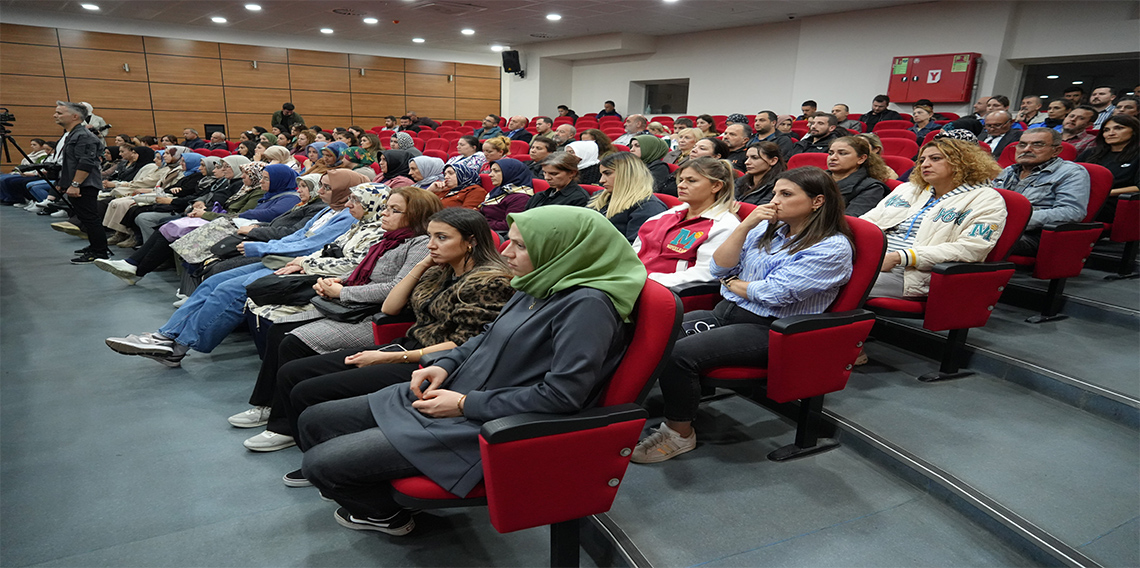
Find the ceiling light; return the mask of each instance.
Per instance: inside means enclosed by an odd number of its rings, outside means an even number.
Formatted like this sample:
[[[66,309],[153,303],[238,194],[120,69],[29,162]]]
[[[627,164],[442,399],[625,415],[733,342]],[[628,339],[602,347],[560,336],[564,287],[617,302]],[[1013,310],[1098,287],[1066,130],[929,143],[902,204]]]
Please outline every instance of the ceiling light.
[[[247,4],[244,6],[247,10],[252,11],[259,11],[263,8],[260,5],[256,4]]]
[[[475,34],[475,30],[469,28],[467,29],[460,30],[463,35],[473,35]]]
[[[212,22],[221,24],[222,23],[226,23],[227,19],[223,17],[217,16],[211,18]]]
[[[551,21],[557,21],[561,19],[561,15],[555,13],[551,13],[551,14],[546,15],[546,19],[550,20]]]
[[[1051,75],[1047,76],[1047,79],[1058,79],[1059,77],[1059,75]]]
[[[421,38],[414,38],[411,40],[415,43],[424,43],[425,41],[425,39]]]
[[[678,1],[679,0],[664,0],[665,3],[674,3]]]
[[[1040,95],[1039,98],[1044,99],[1048,99],[1049,97],[1049,95]]]
[[[501,45],[491,45],[490,49],[495,52],[501,52],[505,50],[505,47]]]
[[[376,18],[371,17],[367,17],[362,20],[366,24],[377,24],[379,20]]]
[[[93,11],[97,11],[101,9],[98,5],[87,3],[83,3],[85,4],[81,4],[81,7],[87,10]]]
[[[330,28],[321,28],[320,31],[323,34],[333,34],[334,30]]]
[[[1081,81],[1073,81],[1072,84],[1075,85],[1081,85],[1085,82]]]

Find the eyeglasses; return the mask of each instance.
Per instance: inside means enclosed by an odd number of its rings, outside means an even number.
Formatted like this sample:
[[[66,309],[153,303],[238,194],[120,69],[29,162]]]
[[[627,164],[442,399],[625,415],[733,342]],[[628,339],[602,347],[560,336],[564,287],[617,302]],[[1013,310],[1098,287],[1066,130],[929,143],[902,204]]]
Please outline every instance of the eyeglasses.
[[[1054,145],[1052,144],[1041,141],[1028,142],[1018,141],[1015,146],[1020,149],[1028,148],[1032,148],[1034,150],[1040,150]]]
[[[381,212],[385,212],[389,214],[394,215],[403,214],[404,212],[394,208],[390,206],[386,206],[380,210]]]
[[[327,191],[332,191],[333,188],[330,185],[321,183],[319,186],[317,190],[322,192]]]

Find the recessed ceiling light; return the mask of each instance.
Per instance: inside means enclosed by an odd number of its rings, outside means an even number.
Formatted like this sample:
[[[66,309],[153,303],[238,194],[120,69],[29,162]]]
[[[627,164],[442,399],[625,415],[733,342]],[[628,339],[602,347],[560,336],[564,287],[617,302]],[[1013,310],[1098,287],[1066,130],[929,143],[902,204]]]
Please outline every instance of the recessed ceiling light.
[[[247,4],[244,6],[247,10],[254,11],[259,11],[263,8],[260,5],[256,4]]]
[[[1039,98],[1044,99],[1048,99],[1049,97],[1049,95],[1040,95]]]
[[[561,19],[561,15],[555,13],[551,13],[551,14],[546,15],[546,19],[550,20],[551,21],[557,21]]]
[[[468,28],[466,29],[461,30],[462,35],[473,35],[475,34],[475,30]]]
[[[87,10],[93,11],[97,11],[101,9],[98,5],[87,3],[83,3],[85,4],[81,4],[81,7]]]
[[[505,50],[504,46],[500,45],[492,45],[490,49],[495,52],[501,52]]]
[[[324,34],[333,34],[334,30],[330,28],[322,28],[321,27],[320,32]]]
[[[415,43],[424,43],[425,41],[425,39],[421,38],[414,38],[411,40]]]
[[[665,3],[674,3],[678,1],[679,0],[664,0]]]
[[[379,20],[376,18],[371,17],[367,17],[362,20],[366,24],[377,24]]]
[[[1081,81],[1073,81],[1072,84],[1075,85],[1081,85],[1085,82]]]
[[[226,23],[227,19],[223,17],[217,16],[211,18],[212,22],[221,24],[222,23]]]
[[[1047,79],[1058,79],[1059,77],[1059,75],[1051,75],[1047,76]]]

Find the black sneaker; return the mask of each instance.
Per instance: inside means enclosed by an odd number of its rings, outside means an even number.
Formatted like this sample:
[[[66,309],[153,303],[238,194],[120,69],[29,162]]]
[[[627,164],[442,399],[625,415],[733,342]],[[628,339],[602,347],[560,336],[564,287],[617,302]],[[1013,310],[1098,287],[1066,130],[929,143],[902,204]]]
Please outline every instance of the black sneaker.
[[[283,476],[283,481],[286,486],[291,487],[308,487],[313,484],[303,476],[301,468],[296,470],[288,473]]]
[[[110,251],[95,252],[95,251],[88,250],[80,254],[79,257],[71,259],[71,264],[91,264],[98,259],[107,259],[111,257]]]
[[[381,532],[395,536],[403,536],[409,534],[415,527],[415,522],[409,511],[403,509],[388,519],[380,520],[366,517],[360,518],[352,516],[345,508],[341,507],[335,511],[334,516],[338,524],[353,530],[364,530]]]

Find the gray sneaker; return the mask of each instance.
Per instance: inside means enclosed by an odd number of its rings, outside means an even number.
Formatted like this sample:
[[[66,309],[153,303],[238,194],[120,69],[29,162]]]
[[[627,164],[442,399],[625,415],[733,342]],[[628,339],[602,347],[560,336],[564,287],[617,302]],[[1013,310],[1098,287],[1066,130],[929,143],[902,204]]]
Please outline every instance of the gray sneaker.
[[[228,421],[232,426],[240,428],[254,428],[267,424],[271,409],[269,406],[256,406],[248,410],[234,415],[228,418]]]
[[[295,442],[293,437],[276,433],[267,430],[244,441],[243,445],[250,451],[261,452],[270,452],[288,448],[294,446]]]
[[[696,437],[694,432],[687,438],[683,437],[663,423],[658,429],[638,443],[631,456],[631,462],[643,464],[662,462],[692,450],[696,448]]]
[[[136,267],[125,260],[97,259],[93,264],[97,267],[116,276],[129,285],[133,285],[137,282],[139,278],[136,274]]]
[[[129,355],[154,355],[167,357],[175,354],[175,342],[153,333],[145,333],[138,335],[130,335],[120,338],[108,338],[104,341],[111,349],[119,353]],[[184,349],[181,355],[186,354]]]

